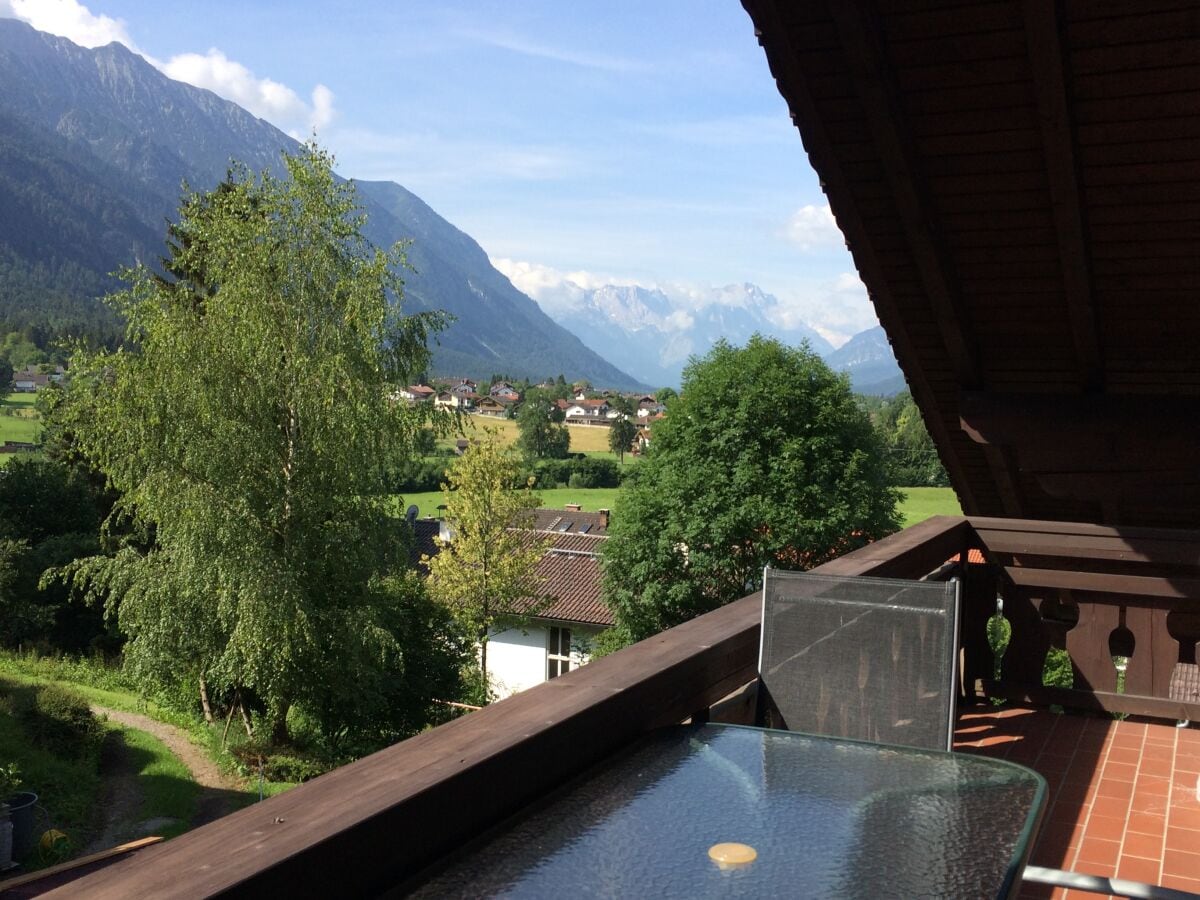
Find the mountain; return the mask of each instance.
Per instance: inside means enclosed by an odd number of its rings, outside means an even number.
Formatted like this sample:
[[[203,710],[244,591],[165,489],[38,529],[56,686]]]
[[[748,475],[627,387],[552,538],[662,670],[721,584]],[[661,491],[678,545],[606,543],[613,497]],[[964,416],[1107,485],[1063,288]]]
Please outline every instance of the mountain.
[[[857,393],[870,395],[891,396],[904,390],[907,386],[883,327],[876,327],[856,334],[846,344],[824,357],[832,369],[849,373],[853,388]]]
[[[193,189],[210,189],[226,174],[231,159],[281,175],[280,150],[295,151],[299,143],[266,122],[210,92],[171,80],[119,43],[89,50],[11,19],[0,19],[0,318],[12,324],[60,327],[115,323],[96,298],[116,286],[109,273],[136,260],[154,261],[163,253],[166,220],[174,219],[184,181]],[[410,192],[393,183],[365,182],[358,184],[369,236],[379,246],[413,238],[409,254],[416,271],[405,274],[407,310],[444,309],[457,318],[433,348],[436,373],[485,376],[500,371],[514,377],[542,378],[559,374],[613,388],[644,389],[644,385],[584,346],[492,267],[481,247]]]
[[[770,335],[792,345],[807,341],[813,350],[823,354],[833,350],[826,340],[805,324],[781,328],[778,299],[750,283],[734,284],[702,293],[692,292],[669,295],[662,290],[633,286],[607,285],[590,290],[568,283],[567,287],[542,300],[543,308],[562,326],[572,331],[590,348],[643,381],[658,386],[678,387],[683,369],[692,355],[704,355],[719,338],[741,345],[755,332]]]

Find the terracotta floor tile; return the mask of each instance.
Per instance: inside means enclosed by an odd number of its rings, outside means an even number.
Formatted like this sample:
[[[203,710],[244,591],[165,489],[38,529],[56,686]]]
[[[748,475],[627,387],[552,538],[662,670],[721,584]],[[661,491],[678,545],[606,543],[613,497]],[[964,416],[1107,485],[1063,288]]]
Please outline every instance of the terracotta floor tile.
[[[1160,794],[1165,797],[1169,793],[1171,786],[1171,779],[1164,776],[1155,776],[1140,774],[1135,783],[1135,790],[1139,792],[1153,793]]]
[[[1119,842],[1124,838],[1126,830],[1126,820],[1123,816],[1119,818],[1100,815],[1092,815],[1087,821],[1084,835],[1085,842],[1094,839]]]
[[[1163,856],[1163,870],[1164,874],[1200,879],[1200,853],[1190,853],[1177,850],[1173,850],[1168,847]]]
[[[1165,845],[1168,850],[1175,850],[1189,853],[1200,854],[1200,831],[1196,831],[1174,828],[1168,828],[1165,834]],[[1196,877],[1200,877],[1199,871]]]
[[[1120,855],[1120,842],[1112,840],[1102,840],[1090,837],[1086,834],[1077,854],[1076,863],[1080,870],[1092,871],[1101,866],[1111,866],[1115,869],[1116,863]]]
[[[1156,865],[1160,861],[1164,850],[1164,838],[1160,835],[1152,835],[1129,831],[1124,836],[1122,851],[1123,856],[1137,857],[1156,861]]]
[[[1112,746],[1107,756],[1106,765],[1118,764],[1136,766],[1141,759],[1142,751],[1140,745],[1137,747],[1124,748]]]
[[[1195,830],[1200,830],[1200,809],[1196,809],[1173,805],[1168,811],[1168,825],[1173,828],[1179,828]]]
[[[1168,874],[1164,874],[1160,883],[1163,887],[1174,888],[1180,890],[1190,891],[1194,893],[1200,893],[1200,878],[1190,878]]]
[[[1125,818],[1129,814],[1131,806],[1130,799],[1126,798],[1106,796],[1098,796],[1091,805],[1092,814]]]
[[[1137,765],[1110,762],[1107,763],[1102,771],[1102,776],[1106,781],[1114,780],[1132,783],[1136,780],[1139,770]]]
[[[1121,800],[1128,804],[1133,795],[1133,781],[1104,779],[1096,787],[1096,798],[1113,798]]]
[[[1145,859],[1134,857],[1123,856],[1118,864],[1117,871],[1118,877],[1157,885],[1161,876],[1160,871],[1161,865],[1159,859]]]
[[[1170,776],[1173,767],[1172,761],[1162,756],[1156,755],[1143,758],[1139,764],[1139,773],[1152,776]]]
[[[1128,831],[1155,836],[1161,838],[1165,830],[1167,821],[1165,812],[1161,814],[1153,813],[1132,812],[1128,818]]]

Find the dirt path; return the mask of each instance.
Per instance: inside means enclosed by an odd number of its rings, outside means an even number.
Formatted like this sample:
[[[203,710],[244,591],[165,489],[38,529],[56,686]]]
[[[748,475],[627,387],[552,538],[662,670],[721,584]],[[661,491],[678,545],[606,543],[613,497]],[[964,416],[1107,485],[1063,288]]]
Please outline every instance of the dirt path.
[[[234,793],[242,790],[242,785],[234,778],[225,774],[189,737],[183,730],[140,714],[121,711],[93,704],[92,711],[98,716],[104,716],[114,723],[146,732],[163,742],[185,765],[200,788],[196,812],[191,823],[194,828],[224,815],[233,810]],[[104,849],[129,838],[142,836],[134,832],[149,828],[152,832],[160,823],[143,823],[136,821],[142,800],[135,773],[131,771],[128,749],[119,734],[113,734],[105,747],[101,765],[106,773],[105,798],[106,820],[102,833],[93,841],[89,851]]]

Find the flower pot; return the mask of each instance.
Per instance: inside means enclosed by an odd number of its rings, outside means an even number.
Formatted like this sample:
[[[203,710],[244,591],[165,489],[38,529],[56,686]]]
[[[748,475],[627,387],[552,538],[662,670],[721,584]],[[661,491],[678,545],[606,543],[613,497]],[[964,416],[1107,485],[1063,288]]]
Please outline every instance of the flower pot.
[[[12,857],[18,861],[23,860],[34,847],[34,808],[39,796],[32,792],[18,792],[9,797],[7,801],[12,827]]]

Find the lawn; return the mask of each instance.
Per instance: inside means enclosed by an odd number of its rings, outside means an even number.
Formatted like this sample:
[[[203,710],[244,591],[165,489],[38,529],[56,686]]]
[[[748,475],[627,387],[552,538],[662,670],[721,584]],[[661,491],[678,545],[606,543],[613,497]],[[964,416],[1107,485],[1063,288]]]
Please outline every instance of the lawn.
[[[585,511],[595,511],[602,508],[612,509],[615,504],[619,488],[576,489],[563,488],[541,490],[537,492],[543,498],[543,506],[547,508],[561,509],[568,503],[579,503]],[[410,504],[416,504],[422,517],[437,516],[437,505],[444,503],[444,498],[441,492],[417,492],[400,495],[398,504],[401,511],[405,510]]]
[[[23,393],[21,394],[10,394],[0,401],[0,441],[35,442],[42,428],[40,418],[33,406],[35,395]]]
[[[903,527],[908,527],[936,515],[961,515],[961,508],[953,489],[948,487],[910,487],[901,489],[905,497],[899,505]]]
[[[906,497],[899,506],[904,528],[936,515],[961,515],[961,509],[952,488],[917,487],[902,489]],[[585,511],[594,511],[603,508],[614,509],[619,488],[579,489],[563,488],[538,491],[545,507],[560,509],[567,503],[579,503]],[[406,509],[409,504],[417,504],[420,516],[437,516],[437,505],[444,502],[443,495],[439,492],[401,494],[400,509]]]

